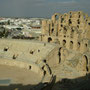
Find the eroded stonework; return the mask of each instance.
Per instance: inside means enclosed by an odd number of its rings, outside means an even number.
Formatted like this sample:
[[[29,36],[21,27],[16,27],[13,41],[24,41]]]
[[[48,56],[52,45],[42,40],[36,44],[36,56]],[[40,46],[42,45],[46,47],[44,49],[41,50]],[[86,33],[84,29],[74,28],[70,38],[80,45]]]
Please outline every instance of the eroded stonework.
[[[89,56],[90,52],[90,17],[86,14],[81,11],[74,12],[70,11],[69,13],[59,14],[61,13],[55,13],[52,17],[51,19],[46,19],[42,21],[42,35],[40,37],[40,41],[52,43],[55,43],[59,45],[59,52],[60,66],[58,70],[55,72],[55,67],[52,71],[54,70],[55,75],[61,78],[63,77],[64,78],[73,78],[78,77],[84,75],[85,75],[90,72],[90,54]],[[65,70],[65,66],[66,68],[68,70]],[[60,68],[60,71],[57,71],[59,70]],[[57,75],[59,74],[60,76]],[[57,72],[59,73],[56,73]]]
[[[57,13],[54,14],[51,19],[46,19],[42,21],[42,34],[40,37],[40,41],[19,40],[9,39],[0,39],[0,65],[6,65],[12,67],[16,67],[29,70],[30,71],[32,71],[38,74],[43,79],[40,79],[39,83],[41,82],[43,83],[52,81],[53,76],[56,76],[56,82],[66,78],[69,79],[73,79],[78,78],[84,76],[88,76],[86,75],[90,73],[90,17],[86,14],[81,11],[77,11],[79,12],[71,12],[63,14]],[[36,90],[38,89],[33,89]]]

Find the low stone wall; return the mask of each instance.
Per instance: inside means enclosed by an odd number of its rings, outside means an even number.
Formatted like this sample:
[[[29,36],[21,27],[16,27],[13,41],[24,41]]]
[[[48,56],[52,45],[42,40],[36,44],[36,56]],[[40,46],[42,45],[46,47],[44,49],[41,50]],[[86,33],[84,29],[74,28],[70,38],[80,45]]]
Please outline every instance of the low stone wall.
[[[39,66],[33,63],[29,63],[18,61],[12,60],[0,59],[0,64],[3,65],[14,66],[15,67],[24,68],[32,71],[36,73],[39,73],[42,77],[43,75],[43,70],[41,70]]]

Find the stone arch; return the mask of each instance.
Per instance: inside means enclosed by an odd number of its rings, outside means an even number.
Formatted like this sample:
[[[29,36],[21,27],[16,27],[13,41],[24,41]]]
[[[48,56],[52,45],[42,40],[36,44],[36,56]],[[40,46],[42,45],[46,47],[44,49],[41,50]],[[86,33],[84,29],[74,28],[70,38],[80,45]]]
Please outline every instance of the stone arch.
[[[80,24],[80,20],[78,18],[77,23]]]
[[[71,33],[71,38],[75,37],[74,36],[74,30],[72,28]]]
[[[84,45],[84,49],[86,52],[87,48],[87,43],[85,43]]]
[[[85,54],[83,57],[83,59],[85,63],[84,64],[86,65],[84,65],[86,69],[87,73],[89,71],[88,64],[88,58]]]
[[[50,36],[48,39],[48,42],[51,42],[52,40],[52,38]]]
[[[33,66],[29,66],[30,71],[32,67]]]
[[[52,28],[52,34],[54,32],[54,28]]]
[[[59,19],[59,15],[55,15],[55,20],[58,20]]]
[[[70,18],[69,20],[69,24],[72,24],[72,22]]]
[[[52,19],[54,22],[59,19],[60,14],[59,13],[55,13],[52,17]]]
[[[81,43],[79,41],[77,46],[78,48],[76,49],[80,49]]]
[[[63,40],[62,44],[65,48],[66,46],[66,40]]]
[[[73,41],[70,41],[70,49],[73,49]]]
[[[65,35],[67,31],[66,26],[65,28],[64,26],[63,32]]]

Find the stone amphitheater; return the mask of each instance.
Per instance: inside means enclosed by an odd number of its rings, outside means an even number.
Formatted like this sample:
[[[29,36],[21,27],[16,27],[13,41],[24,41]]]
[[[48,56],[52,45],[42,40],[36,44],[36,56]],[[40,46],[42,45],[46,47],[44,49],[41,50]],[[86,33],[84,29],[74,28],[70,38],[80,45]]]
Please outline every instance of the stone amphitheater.
[[[8,39],[0,39],[0,72],[2,72],[2,74],[0,76],[0,80],[3,79],[7,79],[9,78],[11,80],[9,84],[19,84],[28,85],[28,84],[32,85],[42,83],[48,83],[52,82],[53,77],[56,76],[56,78],[55,83],[62,80],[63,79],[67,78],[68,79],[73,79],[86,76],[87,75],[90,73],[90,17],[86,14],[81,11],[73,11],[75,12],[70,11],[70,12],[62,14],[58,13],[55,13],[52,17],[51,19],[46,19],[42,21],[42,33],[40,36],[39,41],[20,40]],[[42,89],[45,90],[62,90],[60,89]],[[43,90],[41,89],[35,89],[33,86],[33,90]],[[18,88],[14,90],[19,90]]]

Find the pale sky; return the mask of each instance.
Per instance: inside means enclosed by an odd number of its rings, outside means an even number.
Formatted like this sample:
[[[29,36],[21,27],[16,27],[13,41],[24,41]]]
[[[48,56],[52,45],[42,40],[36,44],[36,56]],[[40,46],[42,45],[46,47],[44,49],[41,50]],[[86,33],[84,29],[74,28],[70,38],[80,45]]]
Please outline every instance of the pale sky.
[[[0,16],[11,17],[52,17],[50,16],[56,12],[63,13],[70,11],[77,11],[81,10],[84,11],[84,12],[89,14],[90,17],[90,0],[0,0]]]

